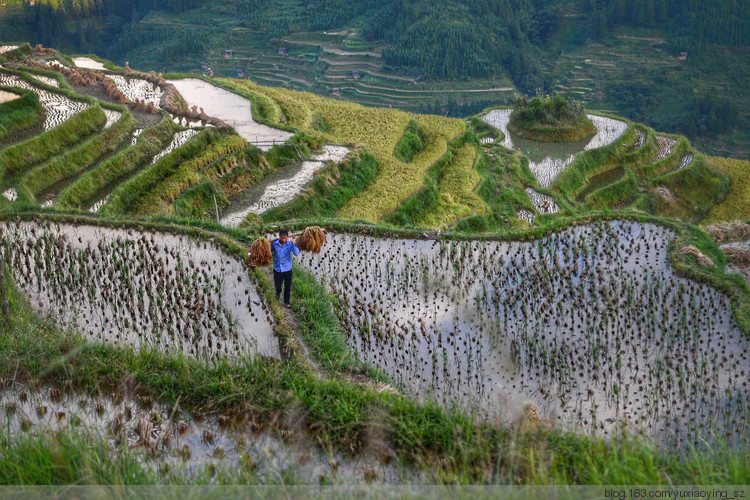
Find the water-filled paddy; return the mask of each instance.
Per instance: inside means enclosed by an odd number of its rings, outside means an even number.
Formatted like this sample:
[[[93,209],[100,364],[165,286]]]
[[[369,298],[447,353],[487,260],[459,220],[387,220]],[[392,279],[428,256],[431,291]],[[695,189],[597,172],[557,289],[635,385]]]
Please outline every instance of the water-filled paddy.
[[[88,107],[87,103],[70,99],[63,95],[47,91],[30,84],[18,76],[7,74],[0,72],[0,85],[11,87],[16,87],[35,92],[39,97],[39,101],[45,112],[45,119],[43,125],[45,131],[49,130],[59,125],[74,115],[84,110]]]
[[[245,353],[279,357],[278,342],[273,337],[270,314],[254,283],[250,281],[244,264],[225,253],[213,243],[195,241],[183,236],[45,222],[0,222],[0,255],[7,263],[19,288],[30,300],[31,305],[51,316],[61,328],[73,327],[87,338],[111,344],[139,347],[145,345],[198,357],[237,356]]]
[[[296,164],[284,167],[268,175],[259,183],[238,194],[230,200],[230,205],[223,212],[220,223],[229,227],[237,227],[250,213],[261,214],[266,211],[292,201],[299,194],[306,184],[312,180],[316,171],[322,168],[327,161],[339,163],[344,160],[349,151],[347,147],[331,145],[324,145],[319,152],[313,153],[309,159]]]
[[[106,70],[104,63],[98,61],[91,58],[85,57],[74,57],[73,60],[74,63],[77,67],[87,69],[102,70]]]
[[[301,438],[284,440],[269,433],[248,414],[224,415],[212,414],[195,416],[181,408],[152,402],[150,398],[133,395],[129,386],[122,382],[113,392],[105,391],[101,394],[83,394],[61,387],[28,387],[18,384],[11,388],[0,390],[0,427],[13,437],[26,433],[37,436],[75,429],[99,436],[115,449],[123,445],[132,450],[144,452],[144,464],[163,471],[185,468],[190,472],[206,466],[229,471],[251,464],[259,477],[278,478],[280,474],[290,475],[303,483],[318,483],[320,476],[336,483],[359,483],[370,479],[377,483],[398,483],[408,477],[415,478],[416,474],[393,461],[386,463],[379,457],[364,453],[355,457],[325,451]]]
[[[138,99],[147,103],[152,103],[157,109],[160,105],[160,101],[163,93],[159,86],[146,80],[132,77],[127,77],[119,75],[108,75],[118,89],[131,101]]]
[[[514,420],[530,402],[542,417],[565,427],[609,435],[619,428],[641,431],[673,445],[708,437],[712,430],[742,440],[748,433],[749,341],[733,323],[730,299],[711,288],[677,276],[670,264],[666,247],[674,233],[659,226],[627,222],[615,222],[570,228],[534,242],[467,242],[400,240],[333,234],[321,255],[303,253],[299,261],[343,300],[342,316],[351,348],[359,358],[384,370],[409,393],[418,398],[431,397],[448,406],[456,403],[488,416]]]
[[[529,168],[536,177],[540,186],[548,187],[556,177],[572,163],[576,155],[582,151],[603,147],[615,141],[623,134],[628,124],[622,121],[596,115],[587,115],[596,127],[598,131],[596,135],[590,139],[573,143],[545,143],[524,139],[514,135],[508,131],[507,126],[513,109],[493,109],[481,117],[484,121],[503,132],[505,137],[501,143],[504,147],[514,150],[519,149],[529,158]]]
[[[7,102],[9,102],[19,98],[20,96],[17,94],[0,90],[0,104]]]
[[[251,143],[257,144],[264,151],[269,150],[274,143],[279,144],[283,143],[292,137],[292,133],[264,125],[253,120],[250,100],[231,92],[198,79],[190,78],[186,79],[167,80],[174,85],[190,107],[195,106],[204,110],[207,115],[218,118],[222,120],[233,127],[239,135]]]

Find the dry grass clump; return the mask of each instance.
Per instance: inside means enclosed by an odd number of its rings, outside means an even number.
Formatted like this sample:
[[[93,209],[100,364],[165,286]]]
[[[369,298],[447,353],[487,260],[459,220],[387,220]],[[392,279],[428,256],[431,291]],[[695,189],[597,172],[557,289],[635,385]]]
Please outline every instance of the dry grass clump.
[[[262,267],[270,264],[272,260],[271,243],[265,238],[261,238],[254,241],[251,245],[248,254],[248,260],[247,262],[249,266],[258,266]]]
[[[319,226],[313,226],[305,229],[297,240],[297,246],[302,251],[309,251],[315,253],[320,253],[322,247],[325,241],[325,231]]]
[[[655,187],[654,192],[663,198],[667,203],[673,203],[677,201],[671,191],[667,188],[663,186],[660,186],[656,188]]]
[[[706,218],[703,222],[705,224],[711,224],[724,221],[731,221],[737,218],[739,214],[745,215],[750,214],[750,161],[729,158],[707,157],[710,164],[720,167],[731,177],[732,181],[725,200],[713,207]]]
[[[728,257],[731,263],[738,265],[750,265],[750,251],[742,248],[734,247],[727,247],[722,249]]]
[[[750,224],[738,220],[732,222],[712,225],[705,228],[705,231],[719,244],[730,241],[743,240],[750,237]]]
[[[680,249],[680,254],[685,255],[693,255],[697,260],[700,265],[706,267],[713,267],[714,263],[713,260],[704,254],[696,247],[692,245],[688,245]]]

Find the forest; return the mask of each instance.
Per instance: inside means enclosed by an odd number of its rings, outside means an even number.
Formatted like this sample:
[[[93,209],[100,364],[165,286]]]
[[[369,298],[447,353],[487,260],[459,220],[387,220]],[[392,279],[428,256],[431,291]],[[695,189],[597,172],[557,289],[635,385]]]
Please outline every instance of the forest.
[[[157,51],[156,59],[171,62],[205,60],[217,40],[233,40],[231,30],[244,30],[254,46],[266,47],[272,53],[283,35],[356,27],[364,42],[383,43],[382,60],[386,70],[418,77],[424,81],[460,82],[476,79],[509,78],[518,90],[527,95],[555,94],[560,75],[554,73],[555,57],[594,41],[606,41],[617,30],[657,30],[663,38],[663,51],[675,58],[682,52],[690,52],[690,67],[694,74],[739,85],[747,79],[750,69],[742,55],[750,45],[750,3],[736,0],[453,0],[437,3],[421,0],[281,0],[274,2],[255,0],[204,1],[188,0],[36,0],[32,6],[28,0],[8,0],[0,10],[0,40],[38,43],[71,53],[94,53],[119,63],[141,50]],[[673,87],[657,81],[670,77],[657,68],[652,72],[640,72],[627,80],[607,81],[606,95],[608,102],[630,118],[695,137],[711,137],[739,128],[746,119],[730,103],[732,91],[716,96],[704,88],[688,94],[675,109],[660,109],[654,104],[664,100],[664,91],[656,87]],[[452,102],[448,100],[431,106],[420,104],[418,110],[465,117],[481,110],[479,102]],[[161,22],[151,23],[149,18],[157,14]],[[170,24],[170,18],[180,19],[180,23]],[[575,36],[562,36],[566,29]]]

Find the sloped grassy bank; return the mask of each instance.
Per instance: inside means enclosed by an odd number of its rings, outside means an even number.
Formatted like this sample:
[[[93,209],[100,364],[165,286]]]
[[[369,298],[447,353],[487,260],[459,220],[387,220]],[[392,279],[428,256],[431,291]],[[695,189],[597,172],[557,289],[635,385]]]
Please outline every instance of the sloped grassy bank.
[[[749,451],[724,445],[667,453],[635,438],[621,437],[607,441],[551,430],[530,418],[513,427],[505,427],[461,413],[446,411],[431,403],[418,404],[400,395],[376,391],[369,382],[353,383],[349,378],[362,370],[342,362],[341,344],[334,341],[315,349],[318,361],[330,355],[327,378],[316,375],[299,354],[293,334],[282,320],[274,328],[286,347],[287,362],[256,358],[234,366],[222,360],[209,363],[147,351],[133,351],[84,342],[72,332],[62,332],[37,316],[11,286],[11,321],[0,338],[0,376],[6,386],[12,380],[57,383],[70,390],[107,390],[130,376],[140,384],[139,393],[167,404],[179,403],[198,412],[210,410],[247,415],[271,431],[288,433],[351,453],[369,450],[384,456],[394,454],[414,465],[430,466],[441,482],[644,484],[742,484],[750,480]],[[748,333],[748,288],[722,274],[720,253],[706,235],[689,225],[669,223],[683,242],[695,244],[720,264],[714,270],[696,266],[692,256],[671,255],[676,268],[695,279],[704,280],[727,291],[737,302],[737,320]],[[191,225],[185,221],[110,221],[63,214],[53,219],[175,232],[198,238],[213,238],[228,252],[242,256],[252,237],[243,231],[231,231],[206,223]],[[23,482],[42,484],[57,476],[63,482],[79,481],[108,482],[113,476],[109,468],[89,465],[98,456],[106,456],[117,450],[102,451],[100,443],[88,452],[86,460],[22,462],[28,465],[23,471]],[[322,329],[339,330],[329,296],[316,292],[316,283],[305,280],[306,291],[294,299],[299,320],[310,337],[323,336]],[[0,461],[16,459],[34,443],[23,438],[4,436],[9,441]],[[124,482],[156,482],[157,477],[142,472],[143,465],[127,462],[127,456],[118,459],[134,471],[119,478]],[[350,231],[386,234],[424,234],[380,227],[346,224]],[[272,288],[261,272],[252,272],[267,296],[278,321],[283,316],[272,297]],[[48,457],[66,446],[36,446],[37,454]],[[19,482],[16,475],[0,475],[1,482]],[[39,214],[17,214],[23,220],[33,220]],[[595,219],[593,215],[574,222],[583,224]],[[527,232],[524,239],[535,238],[534,232]],[[523,236],[515,234],[494,237],[507,238]]]

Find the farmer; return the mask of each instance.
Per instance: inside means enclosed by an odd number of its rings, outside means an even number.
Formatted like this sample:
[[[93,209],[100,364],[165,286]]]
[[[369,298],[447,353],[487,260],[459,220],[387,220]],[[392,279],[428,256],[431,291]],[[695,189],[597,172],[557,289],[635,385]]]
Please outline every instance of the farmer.
[[[282,285],[284,283],[284,306],[291,309],[290,300],[290,293],[292,278],[292,254],[298,256],[300,251],[296,244],[296,236],[289,241],[288,231],[283,229],[279,233],[279,238],[271,243],[271,247],[273,258],[274,279],[277,301],[281,295]]]

